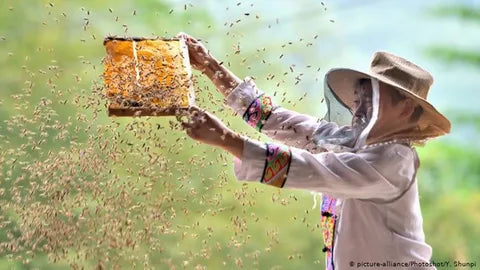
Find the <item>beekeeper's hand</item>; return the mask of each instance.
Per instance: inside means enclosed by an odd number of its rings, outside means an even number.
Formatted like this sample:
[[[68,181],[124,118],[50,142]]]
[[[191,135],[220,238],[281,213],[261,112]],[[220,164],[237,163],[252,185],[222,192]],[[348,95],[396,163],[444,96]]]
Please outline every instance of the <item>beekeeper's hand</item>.
[[[183,32],[179,32],[176,37],[179,38],[183,37],[188,48],[189,54],[190,63],[194,69],[198,70],[204,73],[208,67],[210,63],[214,63],[216,61],[209,51],[204,45],[204,44],[199,41],[193,37]]]
[[[184,116],[188,119],[185,122],[180,116],[179,121],[181,122],[182,128],[186,130],[187,135],[193,139],[207,144],[220,147],[231,153],[239,158],[242,156],[244,138],[230,129],[219,119],[214,115],[195,106],[191,106]]]
[[[181,32],[176,37],[182,37],[186,40],[186,44],[188,47],[190,62],[194,69],[198,70],[205,74],[213,83],[218,91],[226,97],[236,86],[242,82],[239,78],[224,66],[217,59],[213,57],[203,44],[199,41],[185,33]]]

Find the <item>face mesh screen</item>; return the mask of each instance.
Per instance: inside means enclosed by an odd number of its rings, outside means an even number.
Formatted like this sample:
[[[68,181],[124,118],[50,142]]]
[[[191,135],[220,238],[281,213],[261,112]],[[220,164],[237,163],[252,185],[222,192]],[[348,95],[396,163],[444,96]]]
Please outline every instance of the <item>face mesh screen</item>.
[[[337,100],[337,99],[328,85],[327,81],[325,79],[324,88],[324,93],[325,99],[327,106],[327,112],[324,119],[328,121],[337,123],[340,126],[346,125],[350,125],[352,120],[352,115],[349,109],[345,107],[343,103]]]

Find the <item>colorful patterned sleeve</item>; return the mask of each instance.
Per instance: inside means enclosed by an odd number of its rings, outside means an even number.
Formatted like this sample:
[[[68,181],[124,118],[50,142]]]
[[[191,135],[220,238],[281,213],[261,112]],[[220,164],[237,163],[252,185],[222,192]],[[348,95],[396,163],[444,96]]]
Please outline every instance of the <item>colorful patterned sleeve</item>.
[[[243,120],[249,125],[258,131],[262,131],[263,126],[274,110],[280,106],[274,105],[271,97],[267,95],[257,88],[253,80],[249,77],[247,77],[226,97],[227,103],[237,114],[242,116]]]
[[[323,130],[334,130],[337,126],[305,114],[286,109],[280,106],[275,104],[274,99],[258,89],[252,78],[247,77],[240,84],[227,95],[226,100],[227,104],[250,126],[256,129],[256,130],[281,143],[290,146],[300,148],[315,152],[316,147],[312,140],[312,136],[315,130],[321,126]]]
[[[234,158],[234,168],[236,177],[240,180],[250,181],[254,181],[281,188],[285,185],[287,179],[292,157],[292,153],[289,147],[284,145],[273,143],[262,143],[247,139],[244,145],[244,150],[242,159]]]
[[[287,179],[288,174],[291,162],[292,153],[289,147],[283,145],[271,143],[266,143],[266,157],[263,174],[262,175],[261,182],[270,185],[278,187],[283,188]]]
[[[264,94],[260,94],[257,98],[255,98],[247,108],[245,112],[242,117],[245,122],[249,125],[254,128],[258,131],[261,131],[264,124],[271,114],[274,107],[272,100],[270,97]]]

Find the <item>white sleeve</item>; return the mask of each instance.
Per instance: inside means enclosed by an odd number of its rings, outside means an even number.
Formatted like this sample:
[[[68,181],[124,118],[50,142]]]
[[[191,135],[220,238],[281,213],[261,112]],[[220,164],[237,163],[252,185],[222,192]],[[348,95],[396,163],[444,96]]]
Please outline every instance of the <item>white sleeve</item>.
[[[313,142],[312,137],[314,131],[321,131],[321,133],[333,133],[339,129],[337,125],[308,115],[289,110],[275,104],[271,98],[256,87],[255,82],[250,77],[246,77],[243,82],[230,92],[226,99],[227,104],[249,125],[273,139],[290,146],[304,149],[308,149],[312,152],[319,150]]]
[[[338,198],[349,198],[372,199],[376,198],[389,199],[401,193],[413,179],[415,173],[414,156],[413,151],[410,147],[398,144],[394,144],[374,147],[359,151],[355,153],[349,152],[340,153],[326,152],[314,154],[302,149],[288,147],[277,144],[264,144],[250,140],[246,140],[244,146],[244,153],[242,159],[234,158],[234,172],[238,180],[262,182],[273,186],[312,191],[325,193]]]

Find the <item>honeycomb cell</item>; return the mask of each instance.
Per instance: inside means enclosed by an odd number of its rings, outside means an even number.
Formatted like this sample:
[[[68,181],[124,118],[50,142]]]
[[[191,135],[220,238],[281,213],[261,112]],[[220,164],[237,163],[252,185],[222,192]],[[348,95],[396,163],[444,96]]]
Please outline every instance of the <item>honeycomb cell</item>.
[[[104,43],[107,55],[104,60],[104,84],[109,102],[108,112],[110,116],[150,116],[175,115],[178,110],[184,110],[194,103],[194,93],[190,66],[187,49],[183,39],[135,38],[106,37]]]

